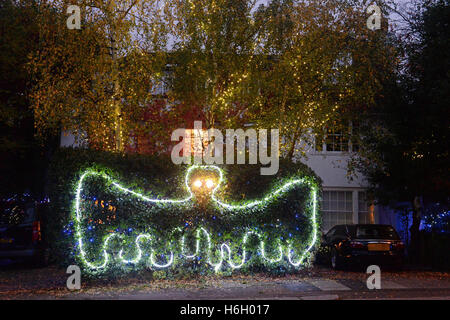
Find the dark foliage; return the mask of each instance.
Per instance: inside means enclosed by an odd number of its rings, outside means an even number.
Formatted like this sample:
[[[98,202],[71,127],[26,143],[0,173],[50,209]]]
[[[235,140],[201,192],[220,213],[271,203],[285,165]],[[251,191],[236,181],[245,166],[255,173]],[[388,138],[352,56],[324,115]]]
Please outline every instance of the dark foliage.
[[[193,231],[202,226],[217,237],[217,241],[239,242],[246,228],[257,227],[268,240],[297,236],[301,241],[300,249],[306,246],[308,237],[311,233],[311,223],[306,217],[309,200],[309,191],[306,186],[296,188],[282,197],[268,208],[247,210],[235,215],[226,210],[219,210],[210,203],[192,203],[187,206],[153,206],[132,196],[124,194],[111,186],[102,177],[91,177],[83,186],[83,195],[84,209],[89,211],[90,217],[83,220],[87,227],[86,249],[93,252],[93,260],[98,257],[99,245],[107,232],[117,232],[129,238],[127,244],[130,248],[129,257],[135,256],[132,242],[137,233],[150,233],[163,240],[159,248],[161,254],[178,242],[180,235],[172,233],[177,227],[181,227],[192,249],[194,245]],[[87,169],[94,169],[99,172],[103,172],[131,190],[144,194],[152,198],[172,198],[181,199],[187,196],[184,184],[184,178],[187,166],[175,166],[167,156],[126,155],[81,149],[63,148],[54,155],[50,170],[48,185],[50,202],[49,223],[47,227],[53,259],[62,264],[72,263],[76,258],[78,252],[75,243],[73,216],[76,185],[82,173]],[[305,177],[320,186],[320,179],[305,165],[281,160],[279,173],[274,176],[260,176],[260,165],[222,165],[226,181],[218,192],[218,197],[229,203],[261,198],[281,183],[294,176]],[[195,273],[207,272],[205,257],[193,263],[187,262],[185,268],[163,272],[164,276],[174,276],[182,270]],[[247,271],[262,271],[267,269],[263,264],[256,264]],[[135,270],[134,266],[127,269],[116,271],[120,274]],[[258,246],[256,241],[249,241],[249,247]],[[268,251],[277,252],[274,248],[268,247]],[[276,272],[286,272],[285,267]]]

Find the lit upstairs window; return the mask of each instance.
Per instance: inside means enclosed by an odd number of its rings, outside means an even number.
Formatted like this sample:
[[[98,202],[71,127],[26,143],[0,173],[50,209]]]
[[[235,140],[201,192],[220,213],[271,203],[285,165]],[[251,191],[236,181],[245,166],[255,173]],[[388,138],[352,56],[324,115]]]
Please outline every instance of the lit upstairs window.
[[[347,126],[334,122],[333,125],[326,128],[326,134],[325,139],[326,151],[332,151],[345,152],[349,151],[349,126]]]
[[[349,121],[347,124],[343,124],[338,121],[333,121],[331,124],[326,126],[323,131],[315,134],[315,151],[320,152],[357,152],[359,149],[359,141],[356,135],[358,131],[359,127],[356,122]]]

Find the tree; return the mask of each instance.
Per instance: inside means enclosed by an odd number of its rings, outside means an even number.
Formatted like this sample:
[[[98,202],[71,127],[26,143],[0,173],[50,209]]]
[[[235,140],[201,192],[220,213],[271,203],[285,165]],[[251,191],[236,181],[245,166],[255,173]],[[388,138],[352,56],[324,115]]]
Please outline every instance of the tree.
[[[256,7],[256,2],[250,1],[182,1],[176,2],[173,19],[177,21],[175,32],[174,61],[172,86],[168,96],[187,108],[200,105],[205,115],[206,127],[241,127],[245,123],[252,123],[261,128],[279,128],[282,139],[282,156],[292,159],[297,151],[302,151],[299,141],[308,137],[309,132],[321,132],[326,124],[344,115],[350,117],[364,108],[370,108],[381,89],[380,83],[385,76],[395,54],[387,41],[385,31],[373,32],[366,27],[367,16],[362,3],[352,1],[318,0],[308,1],[272,0],[265,6]]]
[[[54,140],[49,138],[48,144],[44,148],[38,144],[34,137],[34,119],[28,98],[31,76],[26,67],[29,53],[38,49],[39,41],[39,13],[38,2],[34,0],[5,0],[0,3],[0,147],[0,174],[3,182],[0,191],[2,195],[14,193],[21,193],[26,190],[38,194],[42,192],[42,180],[45,167],[45,158]]]
[[[386,38],[385,29],[374,32],[366,27],[365,7],[362,3],[354,2],[320,1],[295,1],[293,6],[289,1],[273,1],[268,9],[276,13],[270,14],[275,17],[268,26],[267,52],[275,52],[276,59],[265,78],[270,93],[264,103],[264,114],[257,121],[265,125],[279,123],[281,134],[285,138],[282,153],[286,158],[293,158],[296,153],[304,151],[303,146],[299,144],[300,140],[312,143],[308,139],[311,132],[319,136],[323,134],[324,127],[337,120],[341,121],[359,119],[361,113],[373,107],[376,95],[381,91],[381,82],[388,72],[395,53]]]
[[[413,255],[419,249],[419,228],[423,203],[438,201],[448,202],[449,177],[448,173],[449,119],[449,88],[450,44],[447,27],[450,16],[449,2],[444,0],[418,2],[414,12],[408,19],[409,27],[404,44],[406,60],[406,68],[391,78],[378,102],[377,113],[373,114],[372,120],[365,130],[363,148],[359,160],[358,167],[370,179],[376,199],[385,204],[397,201],[409,201],[414,211],[411,229],[411,251]]]
[[[253,11],[255,10],[257,1],[239,0],[235,1],[225,0],[214,1],[208,0],[199,1],[173,1],[171,12],[174,12],[170,19],[178,22],[172,26],[174,42],[172,53],[173,64],[169,95],[169,100],[177,103],[181,113],[185,108],[200,107],[202,111],[207,128],[213,127],[220,128],[242,126],[245,121],[243,116],[248,106],[249,97],[256,96],[249,86],[252,63],[256,50],[260,28],[260,22],[254,19]]]
[[[77,136],[88,136],[91,147],[107,150],[123,151],[126,139],[144,113],[142,107],[151,96],[152,82],[159,77],[164,58],[159,49],[165,45],[164,24],[159,20],[161,10],[155,1],[133,0],[120,1],[92,0],[77,1],[82,10],[81,30],[69,30],[66,26],[65,1],[43,1],[41,5],[41,13],[43,20],[40,30],[41,44],[40,50],[34,55],[30,65],[36,80],[36,84],[31,94],[38,132],[41,136],[47,131],[65,130],[73,133]],[[55,12],[59,13],[57,20],[50,24],[50,17]]]
[[[241,0],[199,1],[182,0],[167,2],[162,9],[156,7],[156,1],[122,1],[119,6],[103,1],[80,2],[84,7],[82,30],[67,30],[62,22],[52,25],[44,25],[42,32],[44,46],[31,64],[39,80],[33,98],[38,130],[61,129],[87,135],[92,146],[104,149],[123,151],[126,136],[152,132],[152,138],[170,136],[169,132],[187,121],[185,116],[193,110],[205,122],[206,128],[238,128],[250,123],[263,128],[280,128],[282,137],[282,156],[293,158],[301,140],[306,138],[311,131],[320,132],[327,123],[345,115],[349,117],[361,109],[370,107],[380,89],[380,80],[393,55],[391,48],[386,45],[385,32],[372,32],[366,26],[365,6],[355,1],[318,0],[308,1],[274,0],[263,6],[257,6],[258,1]],[[168,81],[167,104],[156,103],[150,93],[154,81]],[[140,125],[145,118],[156,120],[150,125]],[[164,79],[166,67],[170,67],[170,77]],[[151,106],[145,112],[138,106]],[[49,6],[55,7],[55,2],[48,2]]]

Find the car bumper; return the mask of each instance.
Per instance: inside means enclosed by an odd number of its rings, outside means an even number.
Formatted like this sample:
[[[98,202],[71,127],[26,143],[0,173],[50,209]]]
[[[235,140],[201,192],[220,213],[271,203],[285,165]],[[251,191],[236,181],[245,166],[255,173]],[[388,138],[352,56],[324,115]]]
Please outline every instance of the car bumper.
[[[395,254],[388,252],[390,253],[366,253],[350,254],[343,256],[345,262],[351,263],[362,264],[373,264],[400,265],[404,262],[404,254]]]

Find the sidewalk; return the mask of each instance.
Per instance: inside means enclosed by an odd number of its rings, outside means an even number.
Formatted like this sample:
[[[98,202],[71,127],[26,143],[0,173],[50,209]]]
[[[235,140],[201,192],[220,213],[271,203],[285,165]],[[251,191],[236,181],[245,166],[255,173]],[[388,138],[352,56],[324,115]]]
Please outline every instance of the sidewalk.
[[[450,273],[408,271],[404,272],[382,272],[381,281],[381,290],[368,290],[366,283],[368,275],[362,272],[334,271],[324,268],[313,268],[304,270],[298,274],[281,277],[269,277],[263,274],[250,276],[236,275],[232,277],[209,276],[183,280],[152,280],[149,274],[113,280],[100,280],[82,281],[82,289],[78,291],[69,291],[66,287],[67,276],[64,270],[51,267],[43,269],[0,270],[0,299],[145,299],[308,299],[359,299],[400,298],[404,297],[417,299],[423,297],[432,299],[437,295],[443,297],[450,296]]]

